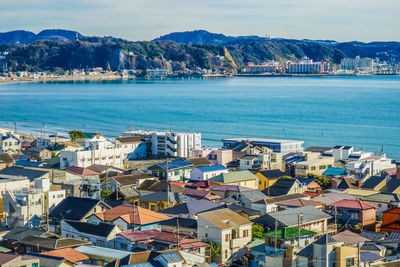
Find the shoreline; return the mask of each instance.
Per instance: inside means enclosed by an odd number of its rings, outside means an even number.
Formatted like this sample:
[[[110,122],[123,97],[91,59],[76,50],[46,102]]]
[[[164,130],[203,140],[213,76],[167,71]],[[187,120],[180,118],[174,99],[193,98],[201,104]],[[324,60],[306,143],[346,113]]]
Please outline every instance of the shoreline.
[[[80,82],[91,81],[105,81],[126,80],[130,79],[143,80],[150,80],[154,79],[161,80],[166,78],[171,79],[195,79],[222,78],[245,77],[291,77],[295,78],[304,77],[341,77],[374,76],[396,76],[400,74],[276,74],[262,73],[260,74],[246,74],[224,75],[204,75],[200,76],[196,75],[190,76],[177,76],[169,75],[165,77],[144,78],[132,76],[124,77],[120,75],[114,74],[96,75],[74,76],[54,76],[42,78],[15,77],[11,78],[6,78],[0,79],[0,84],[17,83],[21,83],[25,82],[29,83],[34,82],[69,82],[76,81]]]

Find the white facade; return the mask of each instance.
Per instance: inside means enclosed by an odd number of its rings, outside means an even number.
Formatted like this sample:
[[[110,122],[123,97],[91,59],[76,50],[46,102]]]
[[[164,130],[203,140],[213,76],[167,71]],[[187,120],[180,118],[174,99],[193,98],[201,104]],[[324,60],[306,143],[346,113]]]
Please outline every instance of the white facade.
[[[14,154],[20,151],[21,149],[21,140],[20,140],[18,135],[10,132],[9,132],[4,135],[0,135],[0,153],[5,153]]]
[[[355,58],[343,58],[341,61],[340,68],[343,70],[347,70],[362,73],[370,73],[374,71],[374,66],[375,64],[374,59],[370,58],[361,58],[358,56]]]
[[[84,147],[79,147],[73,151],[61,151],[60,156],[60,168],[64,169],[71,166],[84,167],[88,167],[94,164],[98,164],[102,165],[113,166],[119,168],[123,168],[123,162],[125,158],[133,152],[140,146],[142,146],[142,142],[136,143],[121,143],[115,140],[112,141],[99,134],[89,140],[86,140]]]
[[[355,161],[351,161],[346,164],[346,168],[354,175],[359,178],[367,178],[371,176],[380,174],[384,169],[396,168],[396,164],[392,163],[392,159],[388,158],[384,155],[376,155],[365,158]]]
[[[196,168],[190,171],[190,180],[198,181],[202,181],[207,180],[211,178],[219,175],[223,173],[227,173],[230,171],[226,168],[217,170],[204,171],[203,172],[201,168]]]
[[[121,230],[116,226],[110,233],[107,237],[90,234],[81,232],[76,229],[69,224],[62,220],[61,223],[61,237],[64,238],[72,238],[84,240],[91,242],[92,242],[93,245],[101,247],[111,248],[115,248],[115,242],[114,240],[117,233],[121,232]]]
[[[29,179],[24,177],[18,178],[19,177],[11,178],[3,178],[1,175],[0,178],[0,194],[4,194],[7,190],[12,191],[21,189],[29,187],[30,183]]]
[[[180,132],[158,131],[139,131],[131,131],[122,133],[125,136],[142,136],[146,137],[150,140],[151,144],[151,151],[152,155],[163,155],[173,157],[189,157],[193,149],[201,149],[201,133],[188,133]]]
[[[288,72],[291,73],[300,73],[298,74],[307,73],[324,73],[328,72],[329,64],[328,62],[313,62],[313,60],[306,57],[305,57],[296,63],[289,63],[288,68]]]

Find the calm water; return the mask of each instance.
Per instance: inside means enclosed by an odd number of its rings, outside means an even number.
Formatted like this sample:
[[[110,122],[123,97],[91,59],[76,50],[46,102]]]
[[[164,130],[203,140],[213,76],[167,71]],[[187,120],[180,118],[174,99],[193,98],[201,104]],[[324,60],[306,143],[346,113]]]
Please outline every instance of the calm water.
[[[400,76],[366,76],[357,77],[251,78],[172,80],[139,81],[135,80],[106,82],[78,83],[65,82],[51,83],[28,83],[0,84],[0,126],[13,127],[12,121],[17,121],[18,130],[37,129],[43,128],[45,132],[61,132],[76,128],[92,132],[97,130],[106,135],[117,136],[131,125],[136,129],[169,129],[171,124],[174,130],[194,131],[201,132],[203,136],[203,143],[209,146],[219,146],[221,138],[238,137],[256,137],[297,139],[305,141],[305,145],[323,145],[329,146],[344,144],[371,151],[378,151],[383,147],[388,156],[400,159]]]

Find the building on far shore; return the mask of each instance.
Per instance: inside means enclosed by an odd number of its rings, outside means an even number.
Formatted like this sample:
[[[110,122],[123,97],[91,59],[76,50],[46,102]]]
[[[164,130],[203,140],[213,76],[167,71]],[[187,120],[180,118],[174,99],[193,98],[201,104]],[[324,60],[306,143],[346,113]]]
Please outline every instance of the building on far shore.
[[[329,70],[329,66],[330,66],[329,62],[313,62],[313,60],[308,58],[309,57],[303,57],[301,60],[295,63],[289,62],[288,65],[288,73],[295,74],[308,74],[327,73]]]

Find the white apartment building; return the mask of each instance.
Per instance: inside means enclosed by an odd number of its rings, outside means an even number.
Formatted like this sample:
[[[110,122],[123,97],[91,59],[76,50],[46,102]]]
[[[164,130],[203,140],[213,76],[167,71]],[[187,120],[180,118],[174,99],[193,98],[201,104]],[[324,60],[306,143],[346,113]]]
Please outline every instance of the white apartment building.
[[[42,222],[48,211],[59,203],[65,198],[65,190],[50,190],[50,181],[46,178],[34,180],[35,188],[26,188],[14,190],[8,190],[2,195],[3,203],[3,210],[7,215],[7,225],[10,227],[38,227]]]
[[[360,179],[372,177],[371,176],[380,174],[384,169],[396,168],[396,164],[392,163],[392,159],[387,158],[385,154],[380,155],[373,155],[366,158],[360,159],[361,160],[350,161],[346,164],[346,168],[353,174]]]
[[[301,60],[295,63],[289,62],[288,65],[288,72],[291,73],[297,74],[310,73],[324,73],[328,72],[329,68],[329,62],[313,62],[313,60],[306,57],[303,57]]]
[[[85,141],[85,145],[77,148],[71,151],[61,151],[60,156],[60,168],[64,169],[71,166],[82,167],[88,167],[94,164],[113,166],[119,168],[123,168],[123,160],[132,155],[137,158],[146,156],[146,144],[139,138],[132,138],[122,137],[110,140],[100,134],[98,134],[92,138]]]
[[[374,59],[370,58],[361,58],[358,56],[355,58],[344,58],[341,60],[340,69],[350,71],[352,71],[360,73],[370,73],[374,71],[374,67],[375,63]]]
[[[163,155],[173,157],[180,157],[185,158],[190,156],[193,149],[201,149],[201,133],[196,133],[164,131],[144,131],[140,130],[138,131],[134,131],[124,132],[122,136],[140,136],[144,137],[148,141],[151,146],[151,155]]]

